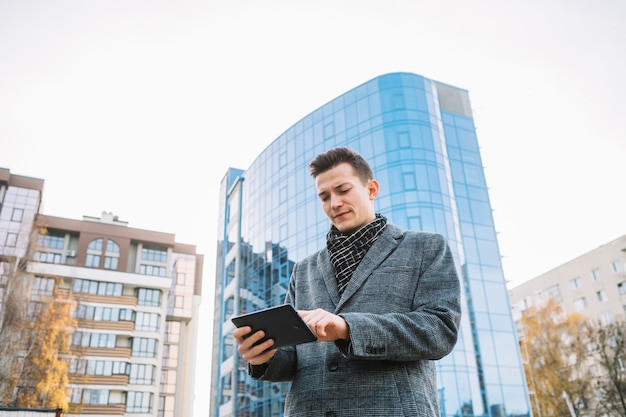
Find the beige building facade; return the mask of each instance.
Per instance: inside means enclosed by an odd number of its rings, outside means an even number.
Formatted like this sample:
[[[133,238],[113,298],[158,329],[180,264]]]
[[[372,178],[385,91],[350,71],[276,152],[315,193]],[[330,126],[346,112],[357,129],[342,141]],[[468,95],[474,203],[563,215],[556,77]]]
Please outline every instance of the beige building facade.
[[[176,242],[173,234],[133,228],[113,214],[104,212],[100,217],[84,216],[82,221],[39,214],[43,181],[13,175],[0,168],[0,310],[3,296],[2,289],[19,258],[28,259],[27,270],[33,277],[31,294],[33,298],[63,294],[72,300],[76,328],[72,330],[72,351],[80,352],[71,358],[68,396],[71,404],[69,415],[94,416],[191,417],[193,410],[196,353],[203,258],[196,250],[195,246]]]
[[[599,321],[603,323],[609,323],[617,319],[626,317],[626,234],[597,248],[581,255],[539,276],[509,290],[509,295],[514,319],[517,321],[526,309],[548,298],[552,298],[560,303],[565,313],[578,313],[586,318]]]

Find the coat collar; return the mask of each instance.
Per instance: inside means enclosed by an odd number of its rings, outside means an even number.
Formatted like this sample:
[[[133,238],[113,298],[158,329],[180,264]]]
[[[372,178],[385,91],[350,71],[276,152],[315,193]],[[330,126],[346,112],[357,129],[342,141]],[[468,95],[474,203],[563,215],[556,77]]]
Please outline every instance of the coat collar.
[[[374,270],[387,258],[389,254],[395,250],[402,238],[403,232],[400,228],[387,222],[385,229],[377,239],[356,269],[342,295],[340,296],[337,289],[337,284],[334,270],[330,261],[329,254],[326,248],[320,251],[318,261],[327,290],[335,306],[335,313],[337,313],[342,307],[358,290],[364,283]]]

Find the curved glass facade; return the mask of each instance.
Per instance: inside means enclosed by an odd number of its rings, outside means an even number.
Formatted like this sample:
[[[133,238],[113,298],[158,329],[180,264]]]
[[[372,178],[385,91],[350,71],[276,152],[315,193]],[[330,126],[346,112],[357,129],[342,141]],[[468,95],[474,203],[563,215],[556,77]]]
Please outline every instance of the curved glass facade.
[[[530,408],[520,355],[509,303],[487,188],[467,91],[408,73],[392,73],[375,78],[338,97],[300,120],[269,145],[247,170],[229,169],[221,183],[216,287],[211,416],[281,416],[288,383],[256,382],[247,376],[244,363],[238,357],[229,316],[282,303],[293,263],[324,246],[330,223],[323,212],[307,167],[315,155],[334,146],[347,146],[361,153],[370,163],[381,188],[375,209],[402,228],[438,232],[447,237],[456,258],[464,290],[462,326],[458,343],[451,354],[437,362],[442,416],[530,416]]]

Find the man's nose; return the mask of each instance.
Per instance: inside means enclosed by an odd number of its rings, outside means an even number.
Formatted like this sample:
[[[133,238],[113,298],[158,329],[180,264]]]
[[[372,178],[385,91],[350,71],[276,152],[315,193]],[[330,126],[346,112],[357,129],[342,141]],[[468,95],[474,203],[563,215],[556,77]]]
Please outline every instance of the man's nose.
[[[337,195],[331,195],[331,207],[333,208],[340,207],[342,204],[342,199]]]

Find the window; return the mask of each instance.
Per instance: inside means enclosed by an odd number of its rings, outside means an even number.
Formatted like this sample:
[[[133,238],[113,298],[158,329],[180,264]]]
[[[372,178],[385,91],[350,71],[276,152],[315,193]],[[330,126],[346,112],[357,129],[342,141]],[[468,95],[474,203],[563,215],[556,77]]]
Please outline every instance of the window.
[[[158,417],[175,417],[174,410],[175,412],[175,398],[172,396],[160,396],[159,401],[159,406]]]
[[[570,280],[569,283],[570,288],[574,290],[582,287],[582,279],[579,277],[577,277]]]
[[[73,291],[79,293],[84,293],[98,295],[117,296],[121,296],[122,294],[123,285],[120,283],[104,282],[94,281],[76,278],[74,281],[73,287]]]
[[[72,345],[79,346],[97,348],[115,348],[116,344],[116,334],[96,333],[91,333],[76,331],[72,338]]]
[[[74,315],[76,319],[81,319],[101,321],[132,321],[132,316],[133,310],[126,308],[117,308],[97,306],[88,306],[81,303],[76,310]]]
[[[613,316],[612,312],[608,311],[607,311],[600,314],[600,321],[602,324],[603,325],[609,325],[613,320]]]
[[[409,132],[403,131],[404,132],[399,132],[397,133],[398,143],[398,147],[401,148],[410,148],[411,144],[410,135],[409,137]]]
[[[178,362],[179,346],[177,345],[164,345],[163,349],[162,362],[162,367],[169,367],[174,368],[178,366]]]
[[[599,268],[596,268],[591,271],[592,280],[595,281],[599,281],[601,278],[601,272]]]
[[[45,235],[40,235],[38,238],[38,245],[44,247],[53,249],[57,249],[61,250],[64,249],[64,243],[65,239],[64,235],[54,234],[47,234]]]
[[[99,238],[91,241],[88,245],[88,248],[85,264],[86,267],[95,268],[100,268],[100,264],[102,252],[103,243],[104,239],[103,238]]]
[[[166,268],[162,266],[149,265],[145,264],[140,264],[140,268],[139,273],[143,275],[162,276],[162,277],[166,276]]]
[[[13,211],[11,217],[11,221],[17,222],[21,222],[23,217],[23,214],[24,210],[20,208],[13,208]]]
[[[234,297],[232,296],[225,301],[224,311],[225,309],[225,318],[229,318],[234,312]]]
[[[614,273],[618,273],[622,271],[622,265],[620,261],[619,260],[615,260],[611,262],[611,271]]]
[[[226,270],[226,274],[224,286],[227,285],[234,279],[235,275],[235,262],[234,260],[227,266]]]
[[[165,341],[172,343],[178,343],[180,340],[181,323],[177,321],[166,321]]]
[[[622,295],[626,294],[626,281],[622,281],[617,285],[619,294]]]
[[[33,301],[28,304],[27,311],[27,316],[30,318],[37,317],[41,316],[43,309],[43,304],[44,303],[40,302]]]
[[[119,269],[118,268],[119,259],[118,257],[114,257],[106,256],[104,262],[104,269],[115,270]]]
[[[575,311],[583,311],[586,307],[586,301],[584,297],[577,299],[574,302],[574,307]]]
[[[161,372],[161,377],[160,392],[168,394],[175,394],[176,385],[177,371],[172,369],[163,369]]]
[[[162,249],[158,248],[144,247],[143,246],[141,254],[141,259],[144,260],[165,263],[167,260],[167,250]]]
[[[97,404],[104,405],[108,404],[109,391],[102,389],[84,389],[82,395],[82,404]]]
[[[138,305],[149,306],[160,306],[161,302],[161,294],[160,290],[152,289],[139,288],[137,291]]]
[[[559,286],[558,284],[551,287],[546,288],[545,291],[545,295],[548,297],[553,299],[557,301],[562,301],[562,298]]]
[[[35,277],[33,284],[32,290],[33,294],[50,296],[53,295],[55,284],[55,280],[52,278]]]
[[[412,173],[404,173],[402,174],[403,180],[403,189],[406,190],[414,190],[417,188],[415,174],[411,172]]]
[[[144,364],[132,364],[130,370],[130,378],[129,380],[130,384],[140,384],[151,385],[154,381],[155,366]]]
[[[110,240],[107,240],[106,251],[108,253],[120,253],[120,247],[117,243],[112,240],[108,239]]]
[[[88,245],[88,250],[93,251],[101,252],[102,251],[103,243],[103,238],[97,238],[99,239],[92,240]]]
[[[140,331],[157,331],[159,328],[159,322],[160,318],[158,314],[156,313],[141,312],[137,312],[135,322],[135,330]]]
[[[604,290],[599,290],[601,291],[597,291],[597,298],[599,302],[604,302],[608,301],[608,297],[606,291]]]
[[[88,253],[86,257],[85,266],[88,267],[95,268],[99,268],[100,264],[100,260],[101,256],[99,255]]]
[[[229,359],[233,354],[234,353],[234,349],[232,343],[232,342],[224,344],[224,348],[222,354],[222,361]]]
[[[109,239],[106,244],[106,252],[104,260],[104,269],[114,270],[118,269],[119,262],[120,246],[115,242]]]
[[[5,246],[8,247],[16,247],[18,235],[16,233],[12,233],[8,232],[5,241]]]
[[[134,392],[130,391],[127,393],[126,404],[126,413],[151,413],[152,397],[152,393],[144,392]]]
[[[176,281],[177,285],[179,285],[184,286],[186,282],[186,276],[187,274],[183,272],[178,272],[177,275]]]
[[[118,375],[128,375],[130,364],[126,362],[106,360],[81,360],[73,359],[70,365],[70,372],[71,374],[107,376]]]
[[[157,343],[156,339],[135,337],[132,341],[132,351],[131,355],[138,357],[156,357],[156,351]]]
[[[230,372],[222,377],[222,389],[227,390],[232,389],[232,375]]]
[[[34,258],[37,261],[39,261],[43,263],[54,263],[56,264],[61,263],[61,255],[62,254],[58,253],[36,252]]]

